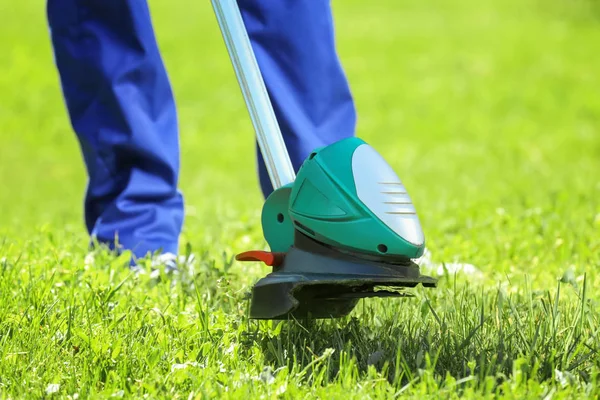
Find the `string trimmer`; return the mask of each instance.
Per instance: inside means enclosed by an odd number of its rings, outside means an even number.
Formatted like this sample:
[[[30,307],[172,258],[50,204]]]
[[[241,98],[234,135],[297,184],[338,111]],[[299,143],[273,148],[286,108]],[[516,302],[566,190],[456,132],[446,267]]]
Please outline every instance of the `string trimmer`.
[[[405,187],[394,171],[375,149],[359,138],[351,137],[313,151],[295,174],[237,4],[235,0],[211,0],[218,22],[257,136],[257,141],[265,162],[274,191],[267,198],[263,206],[261,220],[264,237],[271,251],[248,251],[236,256],[237,261],[261,262],[273,268],[271,272],[256,283],[252,289],[250,319],[333,318],[348,315],[361,298],[407,296],[405,289],[417,286],[436,287],[436,280],[420,274],[420,268],[413,260],[422,256],[425,246],[424,236],[415,208]]]

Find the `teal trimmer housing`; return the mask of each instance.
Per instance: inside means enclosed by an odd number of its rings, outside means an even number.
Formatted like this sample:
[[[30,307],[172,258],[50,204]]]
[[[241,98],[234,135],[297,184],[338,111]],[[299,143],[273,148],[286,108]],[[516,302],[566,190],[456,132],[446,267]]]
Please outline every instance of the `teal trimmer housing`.
[[[413,261],[424,253],[425,240],[415,207],[404,185],[387,162],[368,144],[360,138],[348,138],[314,150],[306,159],[295,176],[255,59],[235,0],[211,0],[256,131],[258,142],[275,191],[264,202],[261,219],[264,237],[271,251],[257,250],[236,255],[238,261],[262,262],[272,267],[272,271],[252,287],[250,317],[254,319],[331,318],[348,315],[362,297],[406,296],[404,289],[417,286],[436,287],[436,280],[420,274],[419,266]]]
[[[387,259],[418,258],[423,254],[425,242],[415,208],[404,186],[390,167],[370,145],[358,138],[348,138],[326,147],[315,150],[303,164],[294,183],[279,189],[268,198],[263,208],[262,222],[265,238],[273,251],[286,252],[292,246],[294,229],[326,245],[351,252]]]

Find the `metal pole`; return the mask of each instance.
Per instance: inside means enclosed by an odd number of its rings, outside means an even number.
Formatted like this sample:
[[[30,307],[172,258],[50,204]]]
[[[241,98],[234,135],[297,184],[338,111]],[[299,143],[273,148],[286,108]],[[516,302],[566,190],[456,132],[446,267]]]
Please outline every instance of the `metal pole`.
[[[258,144],[264,159],[274,190],[295,180],[295,173],[291,162],[258,65],[239,10],[236,0],[211,0],[220,28],[256,133]]]

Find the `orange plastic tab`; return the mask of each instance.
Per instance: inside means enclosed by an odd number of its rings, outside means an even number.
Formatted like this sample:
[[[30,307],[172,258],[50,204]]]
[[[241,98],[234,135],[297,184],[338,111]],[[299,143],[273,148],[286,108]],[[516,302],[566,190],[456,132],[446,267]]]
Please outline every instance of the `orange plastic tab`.
[[[284,253],[276,253],[264,251],[259,251],[249,251],[241,253],[236,256],[236,260],[241,261],[262,262],[269,266],[272,266],[276,267],[282,264],[284,259],[285,255]]]

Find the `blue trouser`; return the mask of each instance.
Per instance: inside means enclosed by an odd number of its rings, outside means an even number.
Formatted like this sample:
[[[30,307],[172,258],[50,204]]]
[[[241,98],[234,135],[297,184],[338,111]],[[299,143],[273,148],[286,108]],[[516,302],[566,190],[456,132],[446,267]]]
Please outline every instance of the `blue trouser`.
[[[138,257],[157,252],[176,253],[184,215],[184,200],[178,189],[179,161],[178,121],[172,89],[158,49],[146,0],[48,0],[47,12],[56,64],[72,126],[78,138],[89,178],[85,201],[85,223],[91,236],[113,248],[115,241]],[[330,3],[325,0],[239,0],[240,8],[294,167],[297,171],[303,161],[314,148],[354,135],[356,118],[353,99],[336,53]],[[257,150],[259,177],[263,196],[273,191],[261,155]]]

